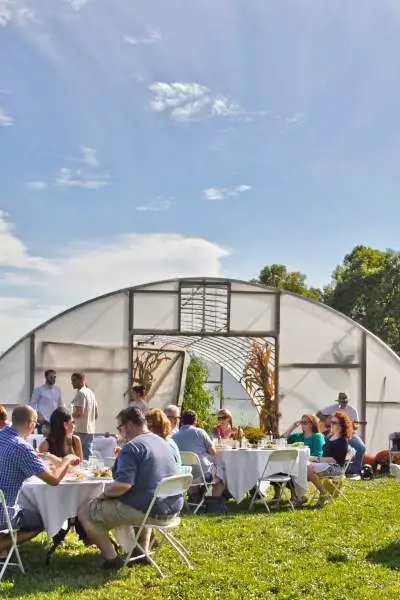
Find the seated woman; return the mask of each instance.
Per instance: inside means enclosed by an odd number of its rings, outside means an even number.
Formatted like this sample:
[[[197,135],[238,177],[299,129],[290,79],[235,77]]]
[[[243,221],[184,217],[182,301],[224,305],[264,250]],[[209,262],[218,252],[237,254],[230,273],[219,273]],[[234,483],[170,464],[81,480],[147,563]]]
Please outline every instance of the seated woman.
[[[318,490],[320,494],[316,507],[320,508],[328,502],[329,498],[323,485],[320,475],[324,477],[344,475],[344,467],[347,454],[349,450],[349,445],[352,435],[352,423],[348,416],[342,412],[336,412],[331,418],[331,435],[326,441],[322,457],[318,456],[310,456],[307,472],[308,480],[312,482]]]
[[[39,452],[42,453],[48,452],[55,456],[62,458],[67,455],[74,454],[82,461],[83,459],[82,447],[80,437],[73,435],[74,427],[74,422],[70,413],[66,411],[63,407],[58,407],[52,414],[50,418],[50,431],[48,437],[39,445]]]
[[[217,427],[214,428],[212,436],[221,439],[236,439],[240,435],[241,431],[240,427],[233,427],[233,419],[231,411],[225,408],[219,410],[217,415],[218,423]]]
[[[323,448],[325,444],[325,440],[323,436],[320,432],[320,426],[317,417],[313,415],[303,415],[299,421],[294,422],[292,426],[283,434],[289,444],[298,442],[302,442],[310,448],[310,456],[322,456],[323,452]],[[301,426],[302,432],[292,433],[294,430]]]
[[[331,429],[330,425],[331,415],[321,415],[320,418],[320,431],[322,435],[323,435],[325,440],[331,435]]]
[[[152,408],[147,411],[145,416],[146,416],[147,425],[150,431],[164,439],[168,443],[177,465],[177,472],[181,474],[192,472],[189,466],[189,468],[182,466],[180,452],[176,443],[171,436],[172,427],[170,421],[164,412],[158,408]]]

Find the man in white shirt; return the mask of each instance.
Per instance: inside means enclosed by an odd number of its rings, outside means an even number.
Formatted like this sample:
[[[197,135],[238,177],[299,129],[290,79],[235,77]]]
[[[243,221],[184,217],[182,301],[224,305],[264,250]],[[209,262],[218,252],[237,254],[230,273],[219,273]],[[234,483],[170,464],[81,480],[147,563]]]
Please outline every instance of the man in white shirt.
[[[179,431],[180,417],[180,409],[181,408],[176,405],[171,404],[171,405],[166,406],[165,411],[164,411],[166,415],[171,423],[172,431],[171,430],[171,435],[173,435]]]
[[[92,390],[87,387],[85,381],[85,375],[82,373],[73,373],[71,377],[71,383],[73,388],[77,390],[76,396],[73,401],[73,417],[75,421],[75,430],[81,440],[84,460],[88,460],[92,453],[92,446],[95,429],[95,423],[98,417],[98,407],[95,395]]]
[[[42,434],[42,426],[49,426],[50,418],[55,409],[63,406],[61,395],[61,389],[55,385],[56,379],[56,372],[52,369],[45,370],[45,383],[42,385],[34,389],[31,399],[30,404],[36,412],[38,416],[38,432]]]
[[[349,445],[357,452],[349,468],[347,473],[350,477],[359,478],[359,474],[361,470],[364,456],[366,448],[364,443],[361,439],[355,432],[360,422],[357,409],[349,405],[348,398],[344,392],[339,392],[336,403],[328,406],[320,410],[316,415],[331,415],[338,411],[345,413],[353,423],[353,435]]]

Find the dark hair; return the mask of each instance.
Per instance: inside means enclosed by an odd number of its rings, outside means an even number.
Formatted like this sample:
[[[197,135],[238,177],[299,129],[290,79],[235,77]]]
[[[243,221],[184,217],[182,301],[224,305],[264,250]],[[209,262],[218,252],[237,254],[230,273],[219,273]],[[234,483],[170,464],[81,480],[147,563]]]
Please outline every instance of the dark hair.
[[[66,436],[64,426],[64,424],[69,422],[72,418],[71,414],[63,407],[59,407],[52,412],[50,419],[50,431],[47,439],[49,447],[49,451],[56,456],[63,458],[65,455],[65,440]]]
[[[133,393],[137,395],[137,396],[144,397],[145,395],[145,387],[142,385],[137,385],[132,388]]]
[[[195,411],[190,410],[183,412],[182,419],[182,424],[185,425],[193,425],[197,420],[197,415]]]
[[[36,411],[32,407],[28,405],[19,405],[14,408],[12,415],[12,426],[19,426],[24,425],[30,421],[36,415]]]
[[[4,421],[7,420],[8,416],[7,410],[6,410],[4,406],[0,405],[0,421]]]
[[[353,428],[352,423],[349,417],[345,413],[338,411],[339,412],[335,412],[333,416],[337,418],[339,422],[341,429],[341,435],[346,437],[350,441],[352,437]]]
[[[47,369],[44,373],[45,377],[47,378],[48,375],[52,373],[56,374],[56,371],[53,369]]]
[[[126,424],[127,422],[131,422],[138,427],[142,426],[146,424],[146,418],[144,412],[140,409],[134,406],[130,406],[120,411],[117,415],[117,419],[121,420],[121,424]]]
[[[71,376],[71,378],[77,379],[81,381],[84,381],[85,379],[85,374],[80,372],[74,372]]]
[[[305,417],[311,422],[312,428],[312,433],[319,433],[320,431],[320,426],[318,418],[314,415],[304,414],[303,417]]]

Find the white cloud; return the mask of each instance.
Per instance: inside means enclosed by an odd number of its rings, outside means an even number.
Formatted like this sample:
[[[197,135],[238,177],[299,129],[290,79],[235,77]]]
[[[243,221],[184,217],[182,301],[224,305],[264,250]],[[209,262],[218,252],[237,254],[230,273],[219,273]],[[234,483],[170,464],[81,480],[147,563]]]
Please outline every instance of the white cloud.
[[[54,180],[49,182],[42,180],[32,181],[27,183],[27,187],[33,190],[38,191],[45,189],[48,185],[52,185],[62,188],[80,188],[90,190],[96,190],[107,186],[111,183],[109,174],[99,170],[100,164],[97,158],[97,150],[91,147],[83,146],[81,149],[81,158],[73,160],[83,166],[76,169],[68,167],[61,167]]]
[[[36,181],[31,181],[26,184],[28,188],[34,191],[40,191],[47,188],[48,185],[47,182],[39,180],[34,180]]]
[[[303,124],[306,120],[306,114],[302,112],[298,112],[291,116],[285,118],[285,122],[290,125],[299,124]]]
[[[144,212],[148,211],[155,212],[165,211],[170,209],[172,203],[173,197],[167,199],[160,196],[154,201],[144,205],[140,205],[136,207],[136,210],[140,212]]]
[[[161,40],[161,33],[157,30],[152,30],[149,34],[143,37],[136,37],[129,35],[123,35],[124,41],[132,45],[148,44],[152,44],[157,42]]]
[[[37,22],[36,16],[36,12],[32,7],[27,6],[16,0],[0,0],[0,27],[5,27],[11,23],[22,27]]]
[[[5,127],[14,125],[14,118],[8,114],[4,108],[0,107],[0,127]],[[0,13],[0,17],[1,19],[1,15]]]
[[[81,150],[83,158],[83,161],[86,165],[94,167],[98,167],[99,166],[99,162],[96,156],[97,152],[97,150],[93,148],[89,147],[82,147]]]
[[[63,254],[50,258],[38,258],[31,256],[24,243],[15,233],[11,224],[2,217],[1,224],[6,227],[5,239],[0,238],[0,268],[0,277],[2,292],[0,303],[0,348],[4,350],[11,343],[44,320],[65,308],[81,301],[112,290],[137,284],[166,278],[192,276],[221,276],[221,261],[230,254],[226,249],[204,239],[175,234],[157,234],[145,235],[131,234],[115,236],[105,240],[87,240],[70,245]],[[9,279],[11,275],[22,274],[21,281]],[[19,282],[20,292],[14,292]]]
[[[75,10],[76,11],[78,11],[85,7],[91,0],[67,0],[67,1],[71,8]]]
[[[213,201],[218,200],[222,200],[226,199],[230,197],[237,197],[241,194],[251,190],[251,186],[244,184],[243,184],[230,188],[215,188],[217,187],[208,188],[202,191],[201,195],[204,200]]]

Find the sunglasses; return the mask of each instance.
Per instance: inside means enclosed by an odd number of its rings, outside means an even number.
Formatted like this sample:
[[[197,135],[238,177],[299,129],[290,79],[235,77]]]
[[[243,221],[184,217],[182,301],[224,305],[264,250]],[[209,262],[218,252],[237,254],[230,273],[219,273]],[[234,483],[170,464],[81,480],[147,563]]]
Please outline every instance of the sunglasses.
[[[224,420],[228,418],[225,414],[224,416],[218,416],[218,420]]]

